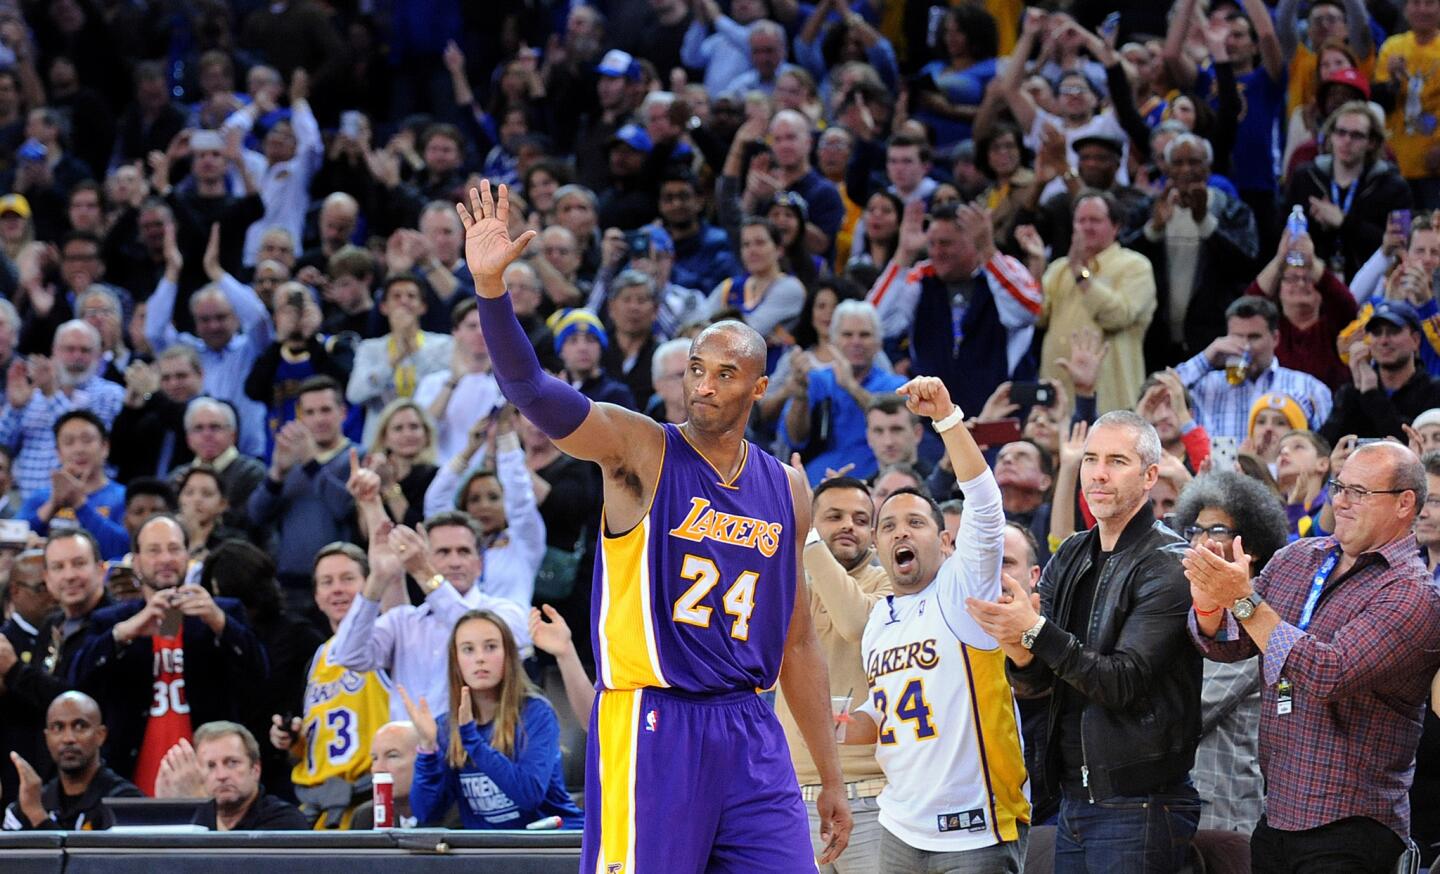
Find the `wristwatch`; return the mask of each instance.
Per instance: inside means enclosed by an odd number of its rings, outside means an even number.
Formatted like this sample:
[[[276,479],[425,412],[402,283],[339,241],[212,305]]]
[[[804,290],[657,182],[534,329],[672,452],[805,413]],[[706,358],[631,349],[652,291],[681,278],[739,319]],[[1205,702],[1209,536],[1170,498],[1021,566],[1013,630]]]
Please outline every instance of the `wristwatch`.
[[[1085,266],[1081,266],[1077,272],[1075,278],[1076,284],[1089,281],[1092,275],[1091,270]]]
[[[422,586],[427,595],[437,590],[446,583],[446,578],[441,574],[437,573],[424,582]]]
[[[1032,650],[1037,638],[1038,634],[1045,624],[1046,620],[1043,616],[1033,626],[1022,633],[1020,640],[1021,646],[1027,650]]]
[[[1259,605],[1263,602],[1262,598],[1256,593],[1252,592],[1249,596],[1240,599],[1235,602],[1230,610],[1237,620],[1244,621],[1250,619],[1254,614]]]

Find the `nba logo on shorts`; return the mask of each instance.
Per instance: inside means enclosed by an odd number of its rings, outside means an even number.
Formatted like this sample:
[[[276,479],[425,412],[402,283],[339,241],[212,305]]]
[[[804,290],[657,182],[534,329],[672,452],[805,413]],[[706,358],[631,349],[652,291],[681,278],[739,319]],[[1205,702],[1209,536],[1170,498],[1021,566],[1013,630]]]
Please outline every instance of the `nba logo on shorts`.
[[[606,868],[606,874],[619,874],[623,871],[624,863],[607,863]]]
[[[658,714],[655,709],[651,709],[646,713],[645,720],[645,731],[653,733],[657,731],[658,719]]]

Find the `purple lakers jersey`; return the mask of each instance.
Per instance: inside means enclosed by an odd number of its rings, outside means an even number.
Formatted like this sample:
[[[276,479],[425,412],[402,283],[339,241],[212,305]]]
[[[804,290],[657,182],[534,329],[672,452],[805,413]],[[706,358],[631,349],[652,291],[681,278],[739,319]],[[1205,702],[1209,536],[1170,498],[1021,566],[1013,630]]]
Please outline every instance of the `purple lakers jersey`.
[[[655,493],[647,514],[631,531],[611,537],[603,526],[592,594],[593,641],[600,688],[616,690],[666,686],[693,693],[772,687],[778,675],[796,590],[794,511],[789,481],[782,463],[746,441],[738,473],[728,483],[676,427],[668,423]]]

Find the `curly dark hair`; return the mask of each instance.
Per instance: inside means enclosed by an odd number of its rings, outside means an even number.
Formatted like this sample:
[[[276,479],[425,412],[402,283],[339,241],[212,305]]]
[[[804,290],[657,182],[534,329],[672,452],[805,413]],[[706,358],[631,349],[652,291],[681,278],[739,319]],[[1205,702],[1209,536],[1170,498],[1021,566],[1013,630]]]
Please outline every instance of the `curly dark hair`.
[[[1244,550],[1253,557],[1252,573],[1258,575],[1272,557],[1288,540],[1288,523],[1285,509],[1277,496],[1255,479],[1232,471],[1215,471],[1195,478],[1181,492],[1173,512],[1177,531],[1193,525],[1204,508],[1215,508],[1228,514],[1242,537]]]

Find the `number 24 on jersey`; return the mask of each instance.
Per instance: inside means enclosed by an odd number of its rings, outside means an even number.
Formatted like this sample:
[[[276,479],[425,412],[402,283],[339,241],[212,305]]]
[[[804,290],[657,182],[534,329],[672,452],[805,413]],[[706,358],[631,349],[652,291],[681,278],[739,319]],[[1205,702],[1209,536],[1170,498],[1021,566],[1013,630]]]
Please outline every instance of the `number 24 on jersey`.
[[[710,558],[685,554],[679,576],[694,583],[676,600],[673,611],[673,621],[704,628],[709,627],[713,611],[711,607],[701,603],[720,582],[720,571]],[[734,618],[729,631],[731,637],[740,641],[748,640],[750,618],[754,610],[754,603],[758,574],[752,571],[745,571],[739,574],[723,595],[722,602],[725,612]]]

